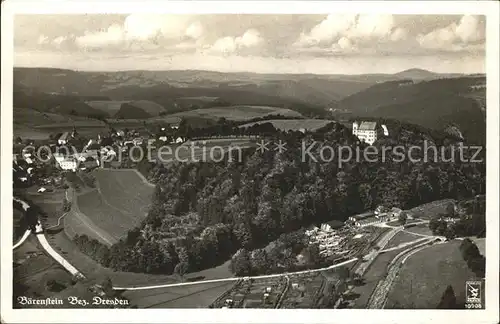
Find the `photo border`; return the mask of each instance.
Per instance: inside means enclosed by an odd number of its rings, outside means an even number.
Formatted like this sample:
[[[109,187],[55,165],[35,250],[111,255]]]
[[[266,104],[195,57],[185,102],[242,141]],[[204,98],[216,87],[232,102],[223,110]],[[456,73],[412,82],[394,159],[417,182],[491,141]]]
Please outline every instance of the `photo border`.
[[[496,323],[499,319],[499,203],[499,86],[499,3],[495,1],[437,1],[433,2],[419,1],[393,1],[389,4],[383,1],[332,1],[328,2],[314,1],[170,1],[118,1],[76,1],[7,1],[2,2],[1,48],[2,52],[1,131],[1,171],[1,242],[3,247],[1,251],[1,319],[7,323],[78,323],[83,321],[87,323],[140,323],[146,320],[151,323],[322,323],[350,322],[355,323],[389,323],[422,323],[434,321],[461,323]],[[226,310],[206,309],[87,309],[12,309],[12,255],[10,247],[12,243],[12,217],[6,217],[12,214],[12,174],[11,170],[12,148],[12,110],[5,107],[12,107],[13,77],[13,14],[98,13],[132,13],[189,13],[206,14],[227,13],[322,14],[337,12],[411,14],[473,14],[486,16],[487,126],[487,178],[486,280],[486,310],[390,310],[346,309],[324,310],[301,309],[289,310],[239,309]]]

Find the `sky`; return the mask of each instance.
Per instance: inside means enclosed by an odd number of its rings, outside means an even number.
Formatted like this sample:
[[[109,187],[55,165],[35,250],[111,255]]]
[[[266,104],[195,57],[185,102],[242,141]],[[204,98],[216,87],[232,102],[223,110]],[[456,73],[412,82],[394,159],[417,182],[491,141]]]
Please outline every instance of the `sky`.
[[[119,15],[90,14],[84,15],[15,15],[14,20],[14,65],[25,67],[49,67],[88,71],[155,70],[206,70],[228,72],[339,74],[394,73],[413,68],[419,68],[442,73],[485,73],[485,17],[465,15],[392,15],[388,14],[272,15],[239,14],[209,15],[173,15],[169,14],[147,15],[141,14]]]

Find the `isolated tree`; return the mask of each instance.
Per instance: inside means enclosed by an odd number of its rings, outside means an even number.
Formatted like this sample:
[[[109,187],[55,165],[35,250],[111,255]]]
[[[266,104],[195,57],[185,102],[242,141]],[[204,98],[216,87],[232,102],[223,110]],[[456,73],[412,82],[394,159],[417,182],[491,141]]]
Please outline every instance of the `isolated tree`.
[[[110,277],[107,277],[102,281],[101,286],[101,287],[104,293],[109,296],[113,295],[114,292],[112,282]]]
[[[407,219],[408,217],[406,212],[401,212],[398,219],[399,219],[399,221],[401,225],[405,225],[407,221]]]
[[[175,275],[176,274],[183,279],[186,272],[187,272],[188,268],[188,263],[186,262],[180,262],[175,266],[174,271]]]
[[[439,309],[456,309],[457,307],[457,302],[455,294],[452,286],[448,285],[442,296],[441,300],[437,307]]]
[[[233,273],[238,276],[242,276],[249,275],[251,272],[251,264],[249,254],[247,250],[245,249],[239,249],[231,259],[230,268]]]
[[[68,199],[67,200],[64,196],[63,201],[63,212],[68,212],[71,208],[71,204]]]
[[[341,280],[346,281],[348,280],[350,276],[350,272],[348,268],[344,266],[340,266],[336,271],[339,276]]]
[[[449,203],[446,208],[446,215],[447,217],[451,217],[451,218],[455,217],[455,205],[453,203]]]
[[[450,225],[450,226],[447,227],[444,233],[444,237],[445,236],[447,240],[451,240],[455,238],[457,236],[456,233],[455,226]]]

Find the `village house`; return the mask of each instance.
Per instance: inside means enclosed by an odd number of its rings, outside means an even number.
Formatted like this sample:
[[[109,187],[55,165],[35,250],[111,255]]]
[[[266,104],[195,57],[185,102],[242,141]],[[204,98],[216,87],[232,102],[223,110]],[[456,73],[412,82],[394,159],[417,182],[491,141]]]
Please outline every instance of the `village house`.
[[[177,137],[177,139],[176,137],[172,143],[179,144],[179,143],[183,143],[184,141],[185,140],[181,137]]]

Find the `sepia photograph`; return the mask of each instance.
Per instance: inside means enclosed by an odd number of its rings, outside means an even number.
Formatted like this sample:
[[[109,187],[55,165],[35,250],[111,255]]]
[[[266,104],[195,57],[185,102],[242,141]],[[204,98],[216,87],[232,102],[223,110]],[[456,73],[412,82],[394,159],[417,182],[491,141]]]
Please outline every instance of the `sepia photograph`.
[[[487,1],[469,3],[470,11],[436,6],[436,12],[414,13],[399,1],[400,12],[381,2],[371,12],[360,3],[343,12],[331,3],[302,4],[289,12],[285,0],[274,7],[247,2],[217,12],[208,1],[178,5],[181,10],[157,10],[150,1],[148,13],[123,3],[126,12],[95,11],[89,3],[63,12],[56,11],[57,4],[20,9],[10,0],[8,14],[2,15],[2,321],[6,323],[41,321],[40,313],[61,322],[93,321],[110,308],[103,322],[143,320],[189,322],[194,314],[206,314],[196,320],[251,322],[254,314],[274,314],[266,320],[313,321],[322,309],[318,322],[339,320],[353,312],[358,320],[373,315],[368,310],[414,310],[394,319],[423,323],[433,320],[498,323],[498,181],[498,3]],[[379,322],[388,315],[377,313]],[[162,314],[177,314],[169,320]]]

